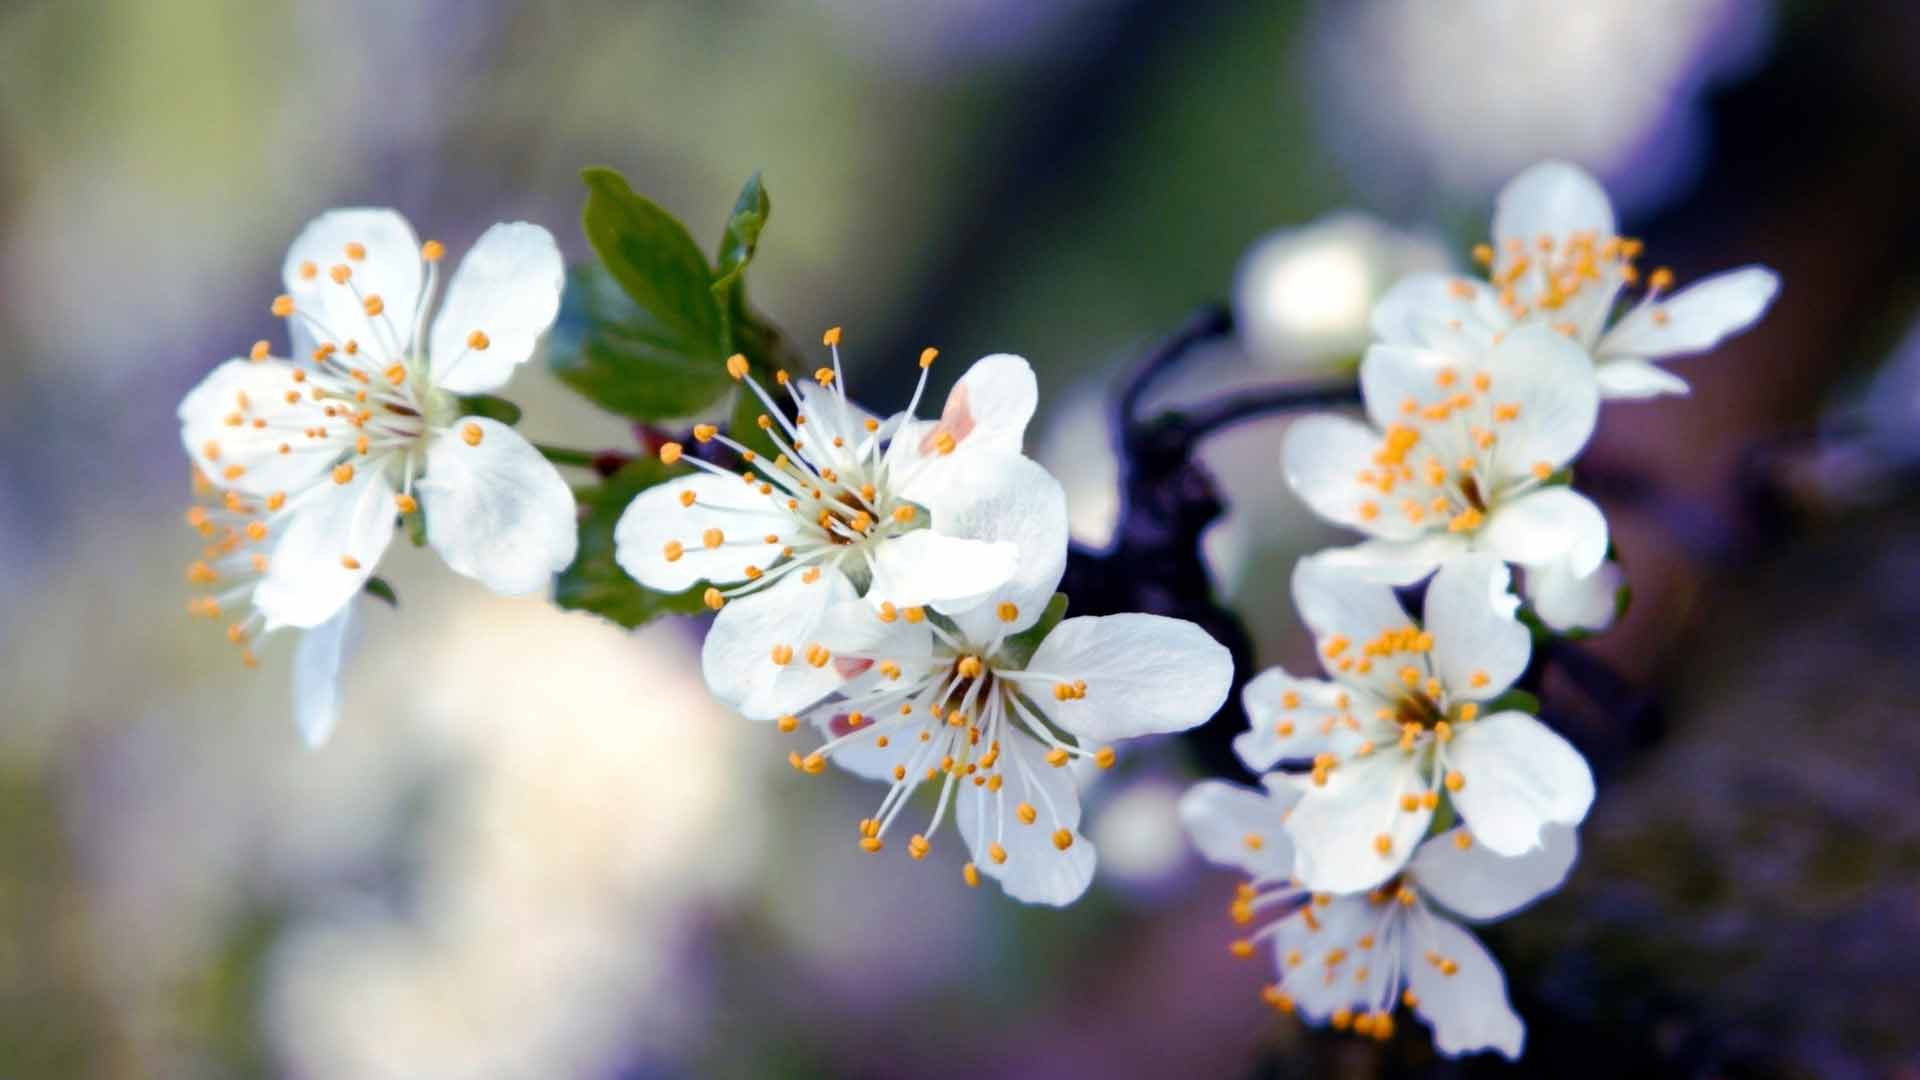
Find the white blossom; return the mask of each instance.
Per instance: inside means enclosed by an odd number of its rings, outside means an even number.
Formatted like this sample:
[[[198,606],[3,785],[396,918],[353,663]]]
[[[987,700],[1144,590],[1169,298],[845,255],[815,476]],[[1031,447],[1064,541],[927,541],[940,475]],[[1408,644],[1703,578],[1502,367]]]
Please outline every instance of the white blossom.
[[[1290,876],[1292,822],[1305,786],[1290,778],[1270,773],[1261,792],[1209,780],[1192,787],[1181,802],[1180,815],[1196,847],[1211,861],[1248,874],[1231,905],[1234,922],[1254,929],[1231,945],[1235,955],[1252,959],[1264,945],[1274,959],[1276,978],[1262,989],[1262,999],[1281,1012],[1382,1040],[1392,1036],[1396,1013],[1403,1005],[1431,1027],[1436,1049],[1452,1056],[1491,1050],[1516,1060],[1522,1051],[1525,1027],[1510,1005],[1499,963],[1459,921],[1483,922],[1506,917],[1561,885],[1576,858],[1577,842],[1572,829],[1550,828],[1538,848],[1516,857],[1504,857],[1477,843],[1464,828],[1427,838],[1400,872],[1370,890],[1341,895],[1308,890]]]
[[[1496,203],[1491,243],[1475,250],[1476,259],[1489,268],[1489,282],[1461,275],[1427,273],[1410,275],[1394,287],[1374,310],[1373,327],[1382,342],[1473,354],[1522,327],[1547,327],[1577,343],[1592,360],[1602,399],[1628,399],[1687,393],[1687,383],[1653,363],[1705,351],[1758,321],[1778,292],[1779,275],[1758,264],[1718,273],[1675,293],[1673,271],[1661,267],[1643,275],[1638,265],[1643,243],[1618,235],[1613,208],[1603,188],[1588,174],[1574,165],[1550,160],[1523,171],[1502,190]],[[1616,319],[1616,305],[1630,290],[1644,288]]]
[[[778,719],[784,731],[808,722],[822,734],[823,745],[789,760],[800,771],[820,773],[829,761],[890,786],[875,814],[859,823],[859,843],[878,853],[921,784],[939,785],[932,818],[905,846],[912,858],[924,858],[949,811],[971,855],[962,875],[971,886],[984,872],[1017,900],[1058,906],[1077,900],[1090,883],[1096,861],[1093,845],[1080,831],[1080,804],[1073,764],[1112,765],[1116,740],[1188,729],[1206,721],[1227,697],[1233,668],[1229,652],[1191,622],[1144,614],[1067,618],[1031,641],[1065,566],[1066,518],[1062,490],[1037,465],[1023,464],[1028,472],[982,511],[978,535],[1011,539],[1022,555],[1015,577],[973,608],[943,616],[921,608],[851,601],[837,604],[819,627],[819,640],[778,639],[767,654],[733,661],[785,668],[802,664],[832,675],[838,691]]]
[[[816,699],[839,683],[832,672],[804,662],[770,667],[763,661],[778,641],[813,641],[813,629],[837,602],[861,596],[872,606],[962,611],[1016,576],[1018,551],[1014,543],[976,536],[983,516],[1020,485],[1053,482],[1019,451],[1038,394],[1026,360],[1003,354],[982,358],[956,383],[937,422],[914,418],[936,350],[922,353],[920,381],[906,409],[883,421],[848,399],[840,373],[838,329],[826,334],[834,359],[809,381],[778,378],[794,397],[796,416],[790,421],[738,356],[728,368],[766,407],[758,425],[781,451],[769,461],[708,424],[695,427],[696,439],[723,444],[746,463],[738,474],[667,445],[662,458],[696,465],[696,474],[647,489],[627,507],[615,528],[616,558],[625,571],[647,588],[677,593],[705,580],[707,604],[720,610],[703,651],[703,666],[714,695],[755,719],[769,719]]]
[[[1528,567],[1560,563],[1578,577],[1597,571],[1608,549],[1607,524],[1597,505],[1558,481],[1560,472],[1586,444],[1595,426],[1600,399],[1589,361],[1575,343],[1545,327],[1526,325],[1482,347],[1441,349],[1412,345],[1375,344],[1362,362],[1360,378],[1369,423],[1334,415],[1308,416],[1290,426],[1283,441],[1283,464],[1289,485],[1325,520],[1366,533],[1370,540],[1338,552],[1335,559],[1391,584],[1408,584],[1425,576],[1451,556],[1479,550]]]
[[[1534,717],[1515,710],[1482,714],[1523,672],[1531,654],[1530,632],[1514,616],[1519,601],[1508,592],[1509,570],[1490,555],[1468,555],[1447,562],[1427,588],[1424,626],[1408,617],[1389,587],[1364,580],[1317,557],[1300,561],[1293,582],[1296,603],[1332,680],[1299,679],[1276,667],[1260,674],[1242,692],[1251,727],[1236,738],[1235,749],[1250,768],[1263,772],[1285,761],[1312,766],[1303,797],[1287,822],[1295,850],[1293,876],[1311,888],[1344,894],[1371,888],[1402,870],[1445,798],[1477,840],[1500,855],[1517,856],[1535,849],[1549,825],[1578,825],[1594,798],[1592,774],[1578,751]]]

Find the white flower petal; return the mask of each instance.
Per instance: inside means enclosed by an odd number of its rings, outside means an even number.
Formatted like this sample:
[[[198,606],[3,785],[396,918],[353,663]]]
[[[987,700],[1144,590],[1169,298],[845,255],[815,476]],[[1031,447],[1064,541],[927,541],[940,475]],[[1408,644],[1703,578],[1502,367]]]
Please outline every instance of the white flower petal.
[[[1542,831],[1551,825],[1577,826],[1584,818],[1594,797],[1593,777],[1585,760],[1573,746],[1535,718],[1519,712],[1503,712],[1458,727],[1448,751],[1448,763],[1465,781],[1450,797],[1476,840],[1501,855],[1518,856],[1540,846]]]
[[[1000,881],[1008,897],[1028,903],[1063,906],[1079,898],[1090,884],[1097,859],[1093,843],[1078,832],[1080,806],[1071,771],[1046,764],[1043,747],[1029,736],[1014,734],[1004,739],[1001,773],[1006,778],[999,793],[971,784],[961,784],[954,808],[958,827],[979,871]],[[1015,809],[1023,803],[1036,808],[1034,824],[1023,824]],[[994,860],[988,851],[991,843],[1000,843],[1008,856],[1003,864]],[[1053,838],[1060,828],[1068,831],[1071,844],[1062,851]]]
[[[1378,492],[1359,483],[1359,474],[1373,467],[1373,456],[1381,448],[1382,436],[1371,427],[1347,417],[1320,413],[1290,423],[1282,441],[1282,463],[1287,482],[1315,513],[1330,522],[1373,535],[1406,539],[1419,535],[1423,530],[1397,513],[1380,512]],[[1372,505],[1376,512],[1370,517],[1365,507]]]
[[[798,451],[814,468],[841,471],[849,470],[864,452],[866,443],[880,434],[885,426],[877,416],[845,397],[841,389],[825,387],[810,379],[797,379],[790,384],[799,400],[797,413],[802,422]],[[875,425],[869,432],[868,423]]]
[[[643,490],[623,511],[614,529],[616,561],[628,575],[649,589],[677,594],[703,580],[722,586],[746,580],[749,565],[765,570],[772,565],[795,527],[795,521],[754,488],[731,479],[702,472]],[[718,530],[719,546],[707,547],[710,530]],[[693,493],[693,505],[682,503],[688,491]],[[770,535],[780,539],[770,544],[764,540]]]
[[[331,466],[339,454],[338,444],[305,439],[301,432],[317,420],[304,394],[290,405],[285,395],[299,387],[292,379],[293,366],[282,360],[253,361],[238,358],[219,365],[185,396],[178,407],[183,445],[193,461],[211,481],[243,493],[262,496],[299,490]]]
[[[368,356],[392,363],[409,348],[422,289],[423,268],[419,243],[404,217],[389,209],[342,209],[330,211],[313,220],[294,241],[283,267],[283,279],[296,307],[293,319],[304,324],[315,340],[342,348],[351,340]],[[331,277],[335,266],[346,266],[351,276],[342,284]],[[377,296],[382,312],[372,317],[367,312],[367,302]],[[359,245],[365,256],[357,260],[349,256],[349,245]]]
[[[429,543],[456,572],[474,578],[504,596],[545,591],[553,576],[571,564],[577,549],[577,516],[574,495],[556,468],[512,428],[485,417],[466,417],[432,439],[426,455],[426,473],[417,485],[425,507]]]
[[[1570,571],[1581,576],[1595,571],[1604,559],[1608,546],[1607,524],[1601,510],[1586,497],[1562,485],[1528,493],[1496,506],[1475,541],[1475,547],[1528,567],[1564,561]]]
[[[1329,977],[1329,972],[1339,968],[1326,962],[1335,949],[1351,950],[1356,940],[1379,924],[1378,910],[1365,895],[1333,897],[1326,905],[1315,904],[1284,920],[1274,942],[1275,965],[1285,979],[1283,986],[1293,998],[1299,1014],[1315,1024],[1324,1024],[1335,1010],[1365,1011],[1376,1003],[1368,1000],[1369,986],[1350,977]],[[1289,954],[1297,951],[1301,962],[1298,967],[1288,963]],[[1351,965],[1357,961],[1347,957],[1342,962]]]
[[[1495,1049],[1511,1060],[1519,1059],[1526,1029],[1508,1001],[1504,977],[1496,961],[1472,934],[1445,918],[1435,917],[1422,923],[1427,933],[1414,933],[1408,943],[1405,965],[1409,984],[1417,999],[1416,1011],[1432,1028],[1435,1048],[1450,1056]],[[1428,951],[1456,965],[1452,976],[1426,958]]]
[[[902,608],[930,604],[965,608],[1009,580],[1019,568],[1019,549],[1014,543],[973,540],[950,536],[936,529],[920,529],[878,543],[866,552],[873,574],[866,596],[875,606],[888,602]]]
[[[1665,298],[1636,306],[1607,333],[1595,351],[1601,357],[1661,358],[1701,352],[1746,329],[1762,316],[1778,293],[1780,278],[1773,270],[1755,265],[1717,273]]]
[[[811,584],[794,574],[765,589],[727,602],[714,620],[702,649],[702,670],[711,694],[752,720],[769,720],[807,708],[839,687],[845,678],[830,658],[817,665],[808,656],[810,646],[818,643],[828,611],[857,595],[845,575],[830,568]],[[774,657],[775,645],[787,645],[792,651],[784,665]]]
[[[1260,673],[1242,690],[1242,703],[1249,720],[1249,729],[1237,735],[1233,743],[1236,754],[1250,770],[1258,774],[1274,768],[1282,760],[1309,760],[1323,752],[1345,756],[1365,737],[1361,732],[1339,721],[1341,717],[1365,715],[1381,705],[1367,694],[1324,680],[1296,678],[1276,666]],[[1348,708],[1341,709],[1339,702],[1348,701]]]
[[[1424,842],[1407,868],[1422,893],[1454,913],[1470,920],[1490,920],[1505,917],[1558,888],[1565,880],[1578,854],[1576,830],[1561,826],[1549,826],[1542,835],[1542,847],[1517,856],[1503,856],[1469,839],[1464,849],[1458,839],[1471,833],[1460,827]]]
[[[1616,235],[1615,219],[1609,199],[1597,181],[1582,168],[1562,161],[1546,161],[1528,168],[1508,183],[1497,196],[1492,225],[1497,273],[1505,270],[1513,260],[1512,246],[1518,244],[1522,253],[1537,257],[1536,245],[1543,235],[1560,242],[1577,233],[1592,232],[1601,241]]]
[[[1472,542],[1465,534],[1436,532],[1411,540],[1371,540],[1347,547],[1326,549],[1313,557],[1327,568],[1349,574],[1363,581],[1397,587],[1410,586],[1425,578],[1446,561],[1464,554],[1470,550]]]
[[[452,275],[445,301],[433,324],[429,339],[432,382],[441,389],[460,394],[489,392],[507,384],[518,365],[530,357],[539,338],[555,320],[565,276],[563,260],[551,234],[541,226],[518,222],[496,224],[483,233]],[[478,330],[487,340],[481,349],[470,348],[470,337]]]
[[[1017,454],[971,453],[963,459],[936,464],[929,474],[939,480],[933,487],[916,483],[912,497],[928,506],[935,532],[960,539],[1015,545],[1016,559],[1011,575],[983,595],[964,596],[938,604],[973,641],[986,642],[998,634],[1017,632],[1033,624],[1042,615],[1064,572],[1068,545],[1068,519],[1065,493],[1058,481],[1038,463]],[[1013,604],[1014,619],[1001,619],[1000,604]],[[953,573],[953,567],[940,567],[940,574]]]
[[[1192,622],[1148,614],[1132,613],[1108,616],[1068,618],[1053,629],[1036,650],[1027,668],[1066,681],[1085,680],[1085,694],[1063,701],[1046,692],[1031,697],[1048,718],[1083,742],[1104,743],[1119,739],[1185,730],[1206,722],[1226,700],[1233,677],[1230,652]]]
[[[1279,792],[1249,789],[1219,781],[1203,781],[1190,788],[1179,801],[1179,817],[1195,847],[1211,862],[1241,870],[1253,877],[1281,880],[1290,876],[1293,860],[1292,844],[1282,825],[1284,816],[1299,796],[1289,788],[1281,788]]]
[[[1292,576],[1292,595],[1301,619],[1315,636],[1317,646],[1325,647],[1329,639],[1345,638],[1347,648],[1358,649],[1388,631],[1406,627],[1413,622],[1389,586],[1376,583],[1315,555],[1298,560]]]
[[[1425,792],[1414,756],[1390,746],[1363,757],[1349,758],[1330,771],[1325,785],[1309,787],[1286,823],[1296,851],[1295,877],[1312,890],[1344,894],[1370,889],[1397,873],[1413,854],[1433,814],[1422,805],[1411,811],[1402,810],[1401,796]],[[1381,835],[1389,839],[1384,855],[1378,846]]]
[[[1430,585],[1425,598],[1424,628],[1433,634],[1432,662],[1434,670],[1452,697],[1486,701],[1506,691],[1525,669],[1531,654],[1531,633],[1516,617],[1519,601],[1509,590],[1510,572],[1501,560],[1481,553],[1455,559],[1442,566]]]
[[[1497,441],[1495,455],[1504,473],[1523,477],[1542,461],[1554,470],[1573,458],[1588,442],[1598,421],[1599,395],[1593,364],[1585,349],[1564,335],[1543,326],[1525,326],[1509,334],[1483,356],[1478,368],[1490,378],[1487,396],[1497,406],[1517,406],[1515,419],[1492,424]]]
[[[1495,329],[1504,329],[1511,321],[1499,304],[1497,294],[1486,282],[1459,274],[1427,272],[1407,275],[1394,284],[1373,308],[1370,321],[1374,333],[1384,344],[1426,347],[1457,354],[1470,355],[1491,344]]]
[[[938,453],[939,441],[943,435],[953,438],[957,453],[961,447],[970,452],[1020,454],[1026,428],[1037,406],[1037,381],[1027,360],[1012,354],[993,354],[976,361],[950,391],[937,424],[923,432],[912,448],[922,457]]]
[[[1596,366],[1596,380],[1603,400],[1638,400],[1664,396],[1684,396],[1690,393],[1690,388],[1684,379],[1643,360],[1632,358],[1607,359]]]
[[[1529,605],[1547,626],[1562,633],[1577,629],[1596,632],[1610,628],[1618,612],[1619,594],[1625,583],[1625,575],[1618,563],[1606,561],[1595,572],[1583,576],[1573,574],[1562,561],[1526,569],[1523,579],[1523,591]]]
[[[268,572],[254,591],[254,604],[267,618],[269,629],[284,626],[312,628],[333,617],[361,590],[393,537],[397,515],[392,488],[381,468],[359,468],[348,484],[321,481],[290,502],[269,526],[281,535],[271,554]]]
[[[356,600],[344,605],[336,615],[317,626],[303,632],[294,654],[292,671],[294,719],[298,731],[309,748],[317,748],[327,741],[337,722],[342,694],[341,679],[344,666],[357,646],[359,627],[355,609],[360,602]]]

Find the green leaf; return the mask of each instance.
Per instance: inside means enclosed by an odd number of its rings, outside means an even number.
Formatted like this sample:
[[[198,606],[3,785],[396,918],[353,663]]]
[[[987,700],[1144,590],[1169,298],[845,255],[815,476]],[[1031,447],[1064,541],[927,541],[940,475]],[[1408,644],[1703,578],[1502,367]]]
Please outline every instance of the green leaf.
[[[714,403],[729,385],[723,362],[731,344],[721,305],[711,289],[713,272],[683,225],[661,208],[631,190],[617,172],[595,168],[582,173],[590,191],[582,219],[587,239],[599,257],[600,267],[572,272],[549,352],[550,368],[564,381],[598,405],[632,419],[651,421],[691,415]]]
[[[510,426],[517,425],[522,416],[522,409],[515,403],[503,398],[488,394],[463,395],[459,400],[463,414],[485,417]]]
[[[601,267],[587,266],[572,269],[549,351],[549,366],[564,382],[597,405],[633,420],[654,421],[691,416],[707,408],[724,393],[731,382],[718,350],[697,357],[662,348],[651,317],[627,295],[611,275]]]
[[[397,609],[399,605],[397,594],[391,584],[381,577],[373,576],[368,578],[363,587],[363,591],[369,595],[385,602],[391,607]]]
[[[760,173],[756,171],[741,190],[727,223],[717,257],[717,274],[711,285],[711,292],[722,305],[727,305],[755,252],[760,234],[770,213],[770,200],[763,186]]]
[[[582,513],[577,558],[557,579],[555,601],[563,608],[591,611],[631,629],[664,614],[687,614],[702,611],[703,585],[677,594],[666,594],[644,588],[624,573],[615,561],[614,528],[624,509],[641,491],[672,478],[677,471],[650,457],[630,462],[600,484],[575,490]]]
[[[1514,688],[1487,702],[1482,715],[1490,715],[1503,711],[1519,711],[1531,714],[1538,714],[1540,707],[1540,702],[1537,696],[1525,690]]]

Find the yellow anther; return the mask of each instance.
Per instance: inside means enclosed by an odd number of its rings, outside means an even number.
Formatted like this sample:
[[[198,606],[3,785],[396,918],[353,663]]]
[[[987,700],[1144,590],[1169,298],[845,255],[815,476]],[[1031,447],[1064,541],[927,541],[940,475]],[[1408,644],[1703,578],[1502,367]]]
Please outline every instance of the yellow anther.
[[[772,662],[777,665],[784,666],[792,660],[794,653],[790,645],[782,643],[773,646],[770,654]]]
[[[486,351],[490,346],[490,338],[486,333],[478,329],[471,331],[466,340],[467,347],[474,351]]]
[[[831,651],[821,644],[817,642],[808,646],[805,657],[809,665],[817,669],[825,666],[832,658]]]
[[[1037,820],[1037,811],[1030,803],[1022,802],[1016,806],[1016,815],[1022,824],[1031,825]]]
[[[310,281],[315,279],[318,274],[318,266],[313,262],[308,260],[302,262],[298,268],[298,275],[303,280]]]
[[[1674,280],[1674,274],[1670,268],[1659,267],[1648,278],[1648,289],[1655,291],[1662,291],[1671,287]]]
[[[877,853],[883,849],[883,843],[879,837],[875,836],[865,836],[858,842],[861,849],[869,853]]]
[[[1067,829],[1061,828],[1056,830],[1052,836],[1052,841],[1057,850],[1064,851],[1071,847],[1074,841],[1073,834]]]
[[[352,272],[351,268],[344,264],[336,264],[329,271],[330,278],[337,284],[344,284],[351,278]]]
[[[378,294],[369,294],[363,301],[364,310],[369,317],[376,317],[384,313],[384,302]]]
[[[353,261],[363,261],[366,256],[366,250],[363,244],[356,242],[348,242],[343,249],[347,258]]]
[[[1420,806],[1420,799],[1418,795],[1411,793],[1406,793],[1401,796],[1399,803],[1403,812],[1416,812]]]
[[[1048,764],[1056,768],[1065,766],[1070,761],[1070,756],[1064,749],[1054,748],[1048,752],[1045,758]]]
[[[840,343],[842,339],[842,327],[836,326],[825,331],[822,338],[823,345],[830,347],[837,347]]]
[[[1470,848],[1473,842],[1469,833],[1463,829],[1455,834],[1454,842],[1456,847],[1461,850],[1466,850]]]
[[[1005,848],[999,842],[991,842],[988,847],[988,855],[997,865],[1006,863],[1008,855]]]
[[[255,362],[264,361],[270,354],[270,344],[265,340],[259,340],[254,343],[249,352],[249,358]]]
[[[1472,379],[1472,385],[1477,392],[1484,393],[1490,389],[1492,380],[1489,373],[1483,371],[1475,373]]]
[[[722,608],[725,602],[725,598],[717,588],[709,587],[703,595],[703,603],[712,610],[718,610]]]
[[[1470,676],[1470,684],[1475,688],[1483,688],[1490,684],[1490,676],[1485,670],[1476,670]]]
[[[978,887],[980,880],[980,873],[973,862],[963,863],[962,872],[963,879],[968,887]]]
[[[726,360],[726,370],[731,377],[736,380],[743,380],[749,371],[749,364],[743,354],[735,353]],[[784,378],[780,381],[784,382]]]
[[[865,534],[873,527],[874,519],[867,511],[862,510],[857,512],[848,524],[857,533]]]
[[[1472,250],[1472,256],[1475,262],[1484,266],[1491,266],[1495,254],[1490,244],[1482,243],[1474,246]]]
[[[1454,733],[1451,725],[1444,720],[1437,722],[1434,726],[1434,732],[1437,739],[1442,743],[1447,743],[1451,741]]]
[[[336,484],[344,485],[349,483],[353,480],[355,473],[354,466],[350,463],[342,463],[332,468],[331,477]]]
[[[287,496],[284,492],[276,491],[268,496],[266,500],[266,505],[269,511],[279,511],[285,504]]]
[[[361,568],[361,564],[357,559],[350,555],[343,555],[340,561],[342,566],[346,569],[352,571],[356,571]]]
[[[1464,786],[1465,780],[1464,775],[1457,770],[1448,772],[1443,780],[1449,792],[1458,792]]]
[[[1350,1008],[1343,1006],[1332,1012],[1330,1019],[1330,1026],[1336,1031],[1345,1031],[1352,1026],[1354,1018],[1353,1012]]]
[[[271,306],[271,312],[276,316],[284,318],[289,317],[295,312],[294,301],[290,295],[282,294],[274,299]]]
[[[679,461],[683,453],[684,448],[681,444],[674,442],[669,442],[662,445],[659,452],[660,459],[664,464],[671,465]]]
[[[1541,481],[1547,481],[1553,474],[1554,470],[1551,464],[1545,461],[1538,461],[1531,466],[1532,476]]]
[[[824,366],[816,369],[813,376],[816,383],[823,387],[828,387],[834,382],[835,374],[832,368]]]
[[[1110,747],[1103,747],[1095,751],[1094,760],[1097,766],[1103,769],[1111,768],[1117,760],[1117,753]]]
[[[444,245],[437,241],[429,240],[422,245],[421,252],[422,260],[429,263],[435,263],[444,258],[445,250]]]
[[[931,847],[924,835],[916,834],[908,841],[908,854],[916,860],[924,859]]]
[[[1435,384],[1441,388],[1449,388],[1456,384],[1459,374],[1451,367],[1440,369],[1435,376]]]
[[[936,437],[934,445],[938,453],[942,455],[950,454],[955,448],[957,444],[953,434],[942,430]]]
[[[1479,707],[1476,703],[1468,702],[1458,706],[1457,711],[1458,718],[1461,723],[1470,723],[1478,717]]]
[[[1260,851],[1264,846],[1265,842],[1263,837],[1257,833],[1248,833],[1243,839],[1244,844],[1250,851]]]
[[[1357,514],[1362,521],[1372,522],[1379,517],[1380,509],[1377,503],[1370,501],[1366,501],[1359,504],[1357,508]]]
[[[1373,843],[1374,850],[1381,856],[1388,856],[1392,853],[1393,844],[1391,836],[1385,833],[1376,834]]]
[[[1449,532],[1456,533],[1472,531],[1480,527],[1484,520],[1484,516],[1476,509],[1469,507],[1459,511],[1449,520],[1447,528]]]
[[[923,622],[925,618],[925,612],[923,607],[917,606],[911,606],[906,608],[901,612],[909,623],[917,624]]]
[[[903,505],[896,508],[892,513],[893,520],[899,524],[907,524],[913,521],[916,515],[916,510],[911,506]]]
[[[1234,957],[1241,959],[1251,958],[1255,953],[1255,947],[1252,941],[1247,939],[1236,939],[1230,943],[1229,950]]]
[[[390,384],[397,386],[406,381],[407,373],[404,363],[394,362],[382,373]]]

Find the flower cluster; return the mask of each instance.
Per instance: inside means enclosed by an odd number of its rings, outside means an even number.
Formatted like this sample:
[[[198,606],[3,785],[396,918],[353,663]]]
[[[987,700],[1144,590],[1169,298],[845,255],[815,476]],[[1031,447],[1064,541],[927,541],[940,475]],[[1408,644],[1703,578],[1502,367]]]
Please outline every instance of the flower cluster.
[[[1181,817],[1203,855],[1249,875],[1231,905],[1235,922],[1258,926],[1232,946],[1243,957],[1268,947],[1278,975],[1262,992],[1269,1004],[1313,1021],[1385,1039],[1402,1004],[1429,1023],[1440,1051],[1520,1053],[1525,1029],[1508,1002],[1498,964],[1459,923],[1504,917],[1560,885],[1575,860],[1575,833],[1594,797],[1593,775],[1577,750],[1521,707],[1530,698],[1509,692],[1530,665],[1534,639],[1510,587],[1513,570],[1537,624],[1559,631],[1609,626],[1622,580],[1601,509],[1570,486],[1572,464],[1594,431],[1601,401],[1686,392],[1686,384],[1651,361],[1703,350],[1756,321],[1777,291],[1777,276],[1760,266],[1723,273],[1672,295],[1671,270],[1640,271],[1641,242],[1618,235],[1605,192],[1573,165],[1546,162],[1519,175],[1498,197],[1491,243],[1475,251],[1489,280],[1420,272],[1403,279],[1378,302],[1359,375],[1366,421],[1319,415],[1294,423],[1283,442],[1286,480],[1318,516],[1366,535],[1361,543],[1303,558],[1293,576],[1294,603],[1314,637],[1326,678],[1300,678],[1276,667],[1251,680],[1242,696],[1250,727],[1234,743],[1242,762],[1263,777],[1264,792],[1205,781],[1184,797]],[[1426,583],[1420,618],[1408,614],[1393,588]]]
[[[390,210],[351,209],[328,212],[308,225],[293,244],[284,265],[285,292],[272,302],[272,313],[288,322],[289,356],[278,356],[266,339],[218,367],[188,393],[178,408],[183,443],[195,466],[195,503],[186,518],[207,543],[186,574],[202,591],[188,606],[194,614],[226,622],[226,633],[251,665],[253,640],[284,627],[306,630],[295,660],[295,720],[310,743],[325,740],[337,715],[339,669],[351,642],[354,604],[404,519],[456,570],[504,594],[539,593],[576,554],[575,502],[570,487],[532,445],[502,422],[465,412],[462,397],[503,387],[556,317],[565,270],[550,233],[523,222],[489,228],[455,272],[430,326],[443,245],[419,242],[404,218]]]
[[[1037,393],[1032,369],[1019,357],[995,354],[979,361],[955,384],[937,421],[915,417],[935,351],[922,353],[920,382],[905,410],[882,420],[846,395],[836,328],[824,336],[833,359],[809,380],[775,378],[791,399],[792,418],[738,357],[729,370],[766,408],[757,421],[780,451],[769,459],[708,425],[695,428],[696,440],[726,449],[740,464],[737,472],[668,443],[661,459],[695,466],[693,475],[645,491],[625,510],[615,531],[619,564],[647,588],[677,592],[705,583],[706,603],[719,611],[703,648],[703,667],[711,693],[750,718],[817,733],[819,745],[788,758],[797,771],[818,774],[830,763],[889,786],[873,815],[858,822],[856,841],[867,852],[881,852],[922,784],[938,789],[930,819],[904,846],[914,860],[927,856],[940,825],[950,813],[972,858],[961,869],[969,886],[990,875],[1015,899],[1062,906],[1080,897],[1091,881],[1096,853],[1080,830],[1079,771],[1112,766],[1116,740],[1188,729],[1210,718],[1228,695],[1233,667],[1227,650],[1192,623],[1143,613],[1061,619],[1055,592],[1065,569],[1068,539],[1065,496],[1056,479],[1020,452]]]

